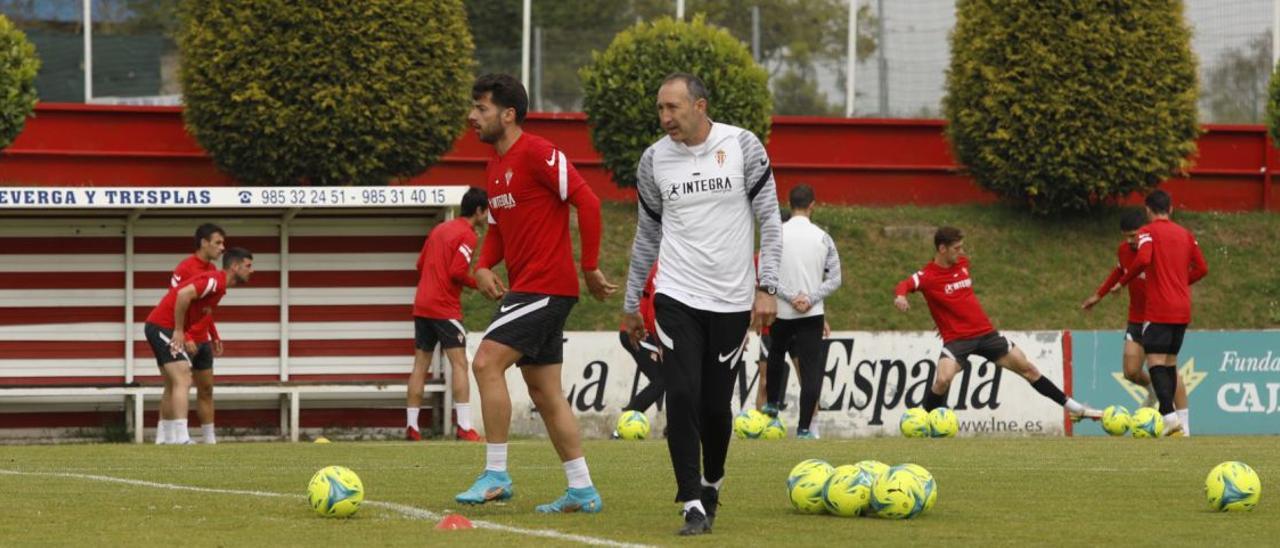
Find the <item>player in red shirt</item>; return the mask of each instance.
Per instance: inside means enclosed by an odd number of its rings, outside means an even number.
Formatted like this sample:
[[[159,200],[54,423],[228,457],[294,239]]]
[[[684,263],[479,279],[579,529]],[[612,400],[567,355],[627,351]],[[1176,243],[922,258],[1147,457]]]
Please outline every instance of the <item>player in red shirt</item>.
[[[197,415],[200,420],[204,444],[215,444],[213,386],[213,358],[222,354],[223,346],[210,314],[201,321],[187,328],[187,339],[196,344],[196,350],[190,355],[192,372],[197,394]],[[225,231],[217,224],[205,223],[197,228],[194,235],[195,251],[175,267],[170,280],[170,288],[176,287],[200,274],[218,270],[213,262],[220,258],[225,248]],[[172,422],[180,417],[167,416],[166,410],[171,408],[170,395],[167,391],[161,400],[156,439],[156,444],[166,444],[171,442],[166,435],[173,430]]]
[[[422,440],[417,423],[426,377],[436,345],[441,347],[452,368],[452,389],[457,439],[465,441],[482,441],[473,426],[469,401],[470,389],[460,297],[463,287],[476,288],[476,282],[470,273],[470,263],[477,245],[476,228],[486,221],[488,214],[486,192],[478,188],[469,188],[462,198],[459,217],[436,226],[426,238],[416,266],[420,276],[413,307],[415,331],[415,356],[413,369],[408,381],[406,438],[411,441]]]
[[[1151,387],[1149,376],[1143,367],[1145,356],[1141,343],[1142,337],[1146,282],[1144,274],[1139,274],[1128,286],[1129,299],[1128,322],[1125,332],[1122,367],[1126,379],[1147,389],[1147,397],[1141,407],[1155,407],[1158,403],[1155,392]],[[1136,255],[1139,231],[1147,221],[1143,211],[1132,210],[1122,216],[1120,225],[1124,240],[1117,249],[1117,265],[1094,294],[1083,301],[1081,308],[1087,313],[1110,292],[1124,275],[1127,267]],[[1187,414],[1187,399],[1184,383],[1179,376],[1175,398],[1175,406],[1181,417]],[[1187,421],[1183,420],[1184,434],[1188,434]]]
[[[1023,352],[995,330],[982,308],[973,290],[968,260],[964,251],[963,233],[957,228],[943,226],[934,235],[935,257],[925,268],[896,284],[894,305],[905,313],[910,307],[906,295],[916,290],[922,293],[944,343],[931,389],[926,391],[923,405],[926,411],[945,406],[951,381],[971,354],[976,354],[1022,376],[1041,394],[1066,408],[1074,421],[1081,418],[1100,419],[1101,412],[1083,405],[1066,395],[1028,360]]]
[[[600,512],[603,502],[591,481],[581,445],[577,421],[561,389],[564,323],[579,294],[578,277],[574,267],[569,225],[569,205],[576,207],[580,235],[581,269],[591,295],[602,300],[617,290],[597,267],[602,224],[599,200],[559,148],[548,141],[520,129],[528,107],[527,93],[519,81],[508,75],[485,75],[472,88],[474,103],[468,119],[481,141],[494,145],[495,153],[486,167],[489,203],[489,226],[475,272],[478,288],[487,298],[502,300],[472,362],[479,391],[487,440],[486,467],[470,488],[454,497],[458,503],[477,504],[510,498],[514,492],[506,464],[511,405],[505,377],[508,368],[518,364],[530,396],[561,459],[569,485],[563,497],[535,508],[537,512]],[[490,269],[505,260],[510,292]]]
[[[1169,194],[1158,189],[1146,197],[1145,202],[1150,222],[1139,231],[1136,255],[1115,288],[1131,283],[1139,274],[1146,274],[1146,299],[1144,309],[1145,326],[1142,335],[1142,344],[1146,354],[1151,383],[1159,401],[1159,409],[1164,418],[1166,435],[1185,430],[1184,418],[1178,415],[1174,401],[1177,382],[1177,355],[1181,348],[1186,329],[1191,319],[1191,301],[1190,286],[1208,274],[1208,267],[1196,240],[1190,232],[1170,220],[1172,201]]]
[[[189,337],[191,326],[197,325],[212,314],[229,287],[247,283],[253,272],[253,258],[250,252],[242,248],[231,248],[222,255],[223,269],[203,272],[170,289],[145,320],[144,333],[165,379],[164,397],[168,399],[168,408],[161,408],[162,416],[174,417],[168,424],[170,430],[162,434],[172,444],[192,444],[187,432],[188,394],[192,381],[193,354],[197,352],[197,343]]]

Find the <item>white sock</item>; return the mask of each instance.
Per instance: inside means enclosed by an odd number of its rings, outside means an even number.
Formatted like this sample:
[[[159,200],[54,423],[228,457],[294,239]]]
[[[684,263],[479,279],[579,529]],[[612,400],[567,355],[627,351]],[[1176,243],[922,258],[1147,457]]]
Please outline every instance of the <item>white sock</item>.
[[[188,426],[188,419],[177,419],[171,422],[173,430],[171,432],[173,436],[170,441],[173,443],[184,444],[190,441]]]
[[[699,498],[689,501],[685,502],[683,511],[686,513],[695,508],[705,516],[706,512]]]
[[[170,421],[168,420],[162,419],[157,422],[155,442],[157,444],[165,444],[169,443],[169,439]]]
[[[1081,404],[1072,398],[1067,398],[1067,399],[1064,405],[1065,408],[1072,413],[1081,414],[1085,411],[1085,407]]]
[[[1189,423],[1189,409],[1183,409],[1179,410],[1176,410],[1176,414],[1182,427],[1182,432],[1184,436],[1190,436],[1191,433]]]
[[[587,465],[584,457],[580,457],[562,463],[565,471],[568,482],[568,487],[576,489],[586,488],[592,486],[592,483]]]
[[[718,491],[723,483],[724,479],[723,477],[719,480],[713,483],[709,482],[705,477],[701,477],[701,485],[705,487],[712,487]]]
[[[1175,412],[1164,415],[1163,419],[1165,423],[1166,429],[1172,424],[1176,422],[1180,425],[1179,417],[1176,411]]]
[[[503,472],[507,472],[507,462],[508,444],[504,443],[499,444],[491,443],[486,443],[486,470],[492,471]]]
[[[419,408],[411,407],[406,407],[407,421],[407,426],[417,430],[419,429],[418,422],[420,410]]]
[[[473,428],[470,410],[470,404],[469,403],[455,403],[456,422],[459,429],[466,430],[472,430]]]
[[[203,443],[208,444],[216,444],[215,425],[211,422],[206,424],[202,424]]]
[[[820,437],[818,423],[815,417],[810,424],[810,431],[815,437]]]

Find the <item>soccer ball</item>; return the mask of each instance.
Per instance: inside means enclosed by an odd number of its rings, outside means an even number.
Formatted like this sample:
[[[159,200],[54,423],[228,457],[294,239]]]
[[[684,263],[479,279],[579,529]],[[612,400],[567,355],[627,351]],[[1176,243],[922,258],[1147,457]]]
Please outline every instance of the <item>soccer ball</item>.
[[[930,436],[930,431],[929,414],[921,408],[910,408],[905,411],[900,419],[900,430],[905,438],[924,438]]]
[[[1132,419],[1130,427],[1133,437],[1138,438],[1155,438],[1159,437],[1163,434],[1164,426],[1163,418],[1155,408],[1144,407],[1139,409],[1132,415]]]
[[[822,470],[828,476],[834,473],[834,469],[830,464],[823,460],[819,459],[806,459],[792,468],[787,481],[789,489],[792,483],[814,470]]]
[[[880,517],[894,519],[908,519],[914,517],[923,511],[926,498],[920,478],[909,470],[899,467],[895,467],[875,481],[868,507]]]
[[[650,424],[646,415],[640,411],[630,410],[621,414],[616,425],[616,429],[620,438],[628,440],[642,440],[646,438],[650,431]]]
[[[1126,434],[1129,430],[1133,419],[1125,407],[1116,405],[1105,407],[1101,421],[1102,428],[1110,435],[1115,436],[1120,436]]]
[[[912,463],[905,463],[893,467],[893,469],[902,469],[916,475],[920,480],[924,495],[924,501],[923,510],[927,511],[933,507],[936,502],[938,492],[936,481],[930,472],[922,466]]]
[[[956,414],[950,409],[943,407],[939,407],[930,412],[928,416],[929,429],[932,437],[954,437],[958,430],[958,420]]]
[[[812,514],[820,514],[827,510],[824,495],[826,485],[834,470],[830,465],[822,461],[812,466],[805,466],[806,461],[795,468],[787,483],[788,493],[792,506],[801,513]],[[796,474],[796,469],[802,469],[802,474]]]
[[[357,511],[364,497],[364,490],[360,478],[350,469],[340,466],[329,466],[320,470],[312,477],[308,486],[308,496],[310,504],[317,513],[326,517],[348,517]]]
[[[1255,471],[1246,464],[1235,461],[1228,461],[1218,465],[1211,470],[1205,481],[1205,492],[1210,508],[1216,511],[1251,511],[1260,499],[1261,486],[1259,477]]]
[[[770,417],[753,408],[737,415],[733,422],[735,434],[740,438],[745,439],[754,439],[759,438],[770,422]]]
[[[855,463],[854,465],[868,472],[873,479],[881,476],[888,472],[890,468],[890,466],[880,461],[874,460],[865,460]]]
[[[777,418],[773,418],[764,429],[760,435],[761,439],[775,440],[776,439],[784,439],[786,436],[786,426]]]
[[[836,468],[824,487],[823,498],[827,511],[838,516],[850,517],[860,515],[868,508],[876,477],[873,472],[855,465],[844,465]]]

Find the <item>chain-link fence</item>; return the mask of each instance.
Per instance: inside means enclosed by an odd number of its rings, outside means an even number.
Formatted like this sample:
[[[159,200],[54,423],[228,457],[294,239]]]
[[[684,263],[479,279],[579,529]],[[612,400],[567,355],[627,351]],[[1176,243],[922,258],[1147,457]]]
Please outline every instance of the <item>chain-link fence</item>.
[[[532,0],[528,86],[534,111],[580,111],[582,96],[577,72],[620,31],[637,22],[675,14],[683,2],[685,19],[701,14],[743,41],[769,73],[777,114],[898,118],[931,118],[940,116],[949,56],[949,33],[956,20],[953,0],[553,0]],[[0,12],[12,19],[35,44],[43,64],[36,84],[43,101],[142,103],[177,103],[180,96],[178,77],[179,58],[173,39],[179,0],[91,0],[90,63],[86,63],[84,0],[0,0]],[[1203,123],[1261,123],[1272,60],[1271,39],[1275,0],[1185,0],[1185,15],[1194,32],[1192,45],[1199,59]],[[521,75],[523,62],[522,0],[465,0],[476,49],[476,73],[503,72]],[[852,68],[854,101],[848,102],[850,5],[856,5],[856,56]],[[91,85],[85,86],[85,73],[92,72]]]

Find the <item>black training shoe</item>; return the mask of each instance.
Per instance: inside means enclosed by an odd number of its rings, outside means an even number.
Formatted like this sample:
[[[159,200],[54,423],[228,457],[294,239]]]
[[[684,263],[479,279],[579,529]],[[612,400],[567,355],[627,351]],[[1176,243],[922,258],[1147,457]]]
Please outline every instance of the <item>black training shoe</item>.
[[[706,534],[711,533],[711,525],[704,513],[695,508],[685,511],[685,525],[679,530],[678,535],[683,536],[688,536]]]
[[[717,488],[709,486],[703,486],[700,497],[701,502],[705,510],[705,514],[707,521],[709,527],[714,525],[717,511],[719,494]]]

